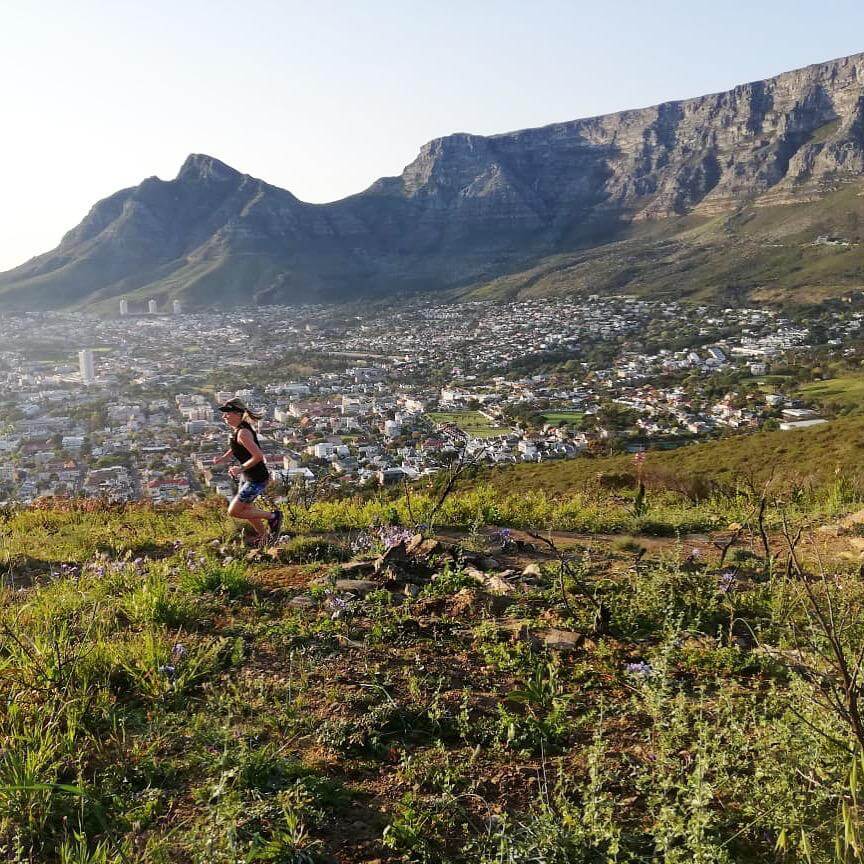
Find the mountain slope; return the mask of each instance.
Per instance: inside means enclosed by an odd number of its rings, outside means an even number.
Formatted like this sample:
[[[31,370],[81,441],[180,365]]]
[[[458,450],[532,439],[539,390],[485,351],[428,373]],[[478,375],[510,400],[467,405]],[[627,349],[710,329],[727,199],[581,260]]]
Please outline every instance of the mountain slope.
[[[583,249],[603,258],[602,268],[590,268],[585,280],[560,278],[559,290],[572,290],[604,273],[611,288],[651,289],[673,237],[687,271],[693,269],[692,256],[728,256],[736,235],[719,216],[744,213],[748,221],[766,207],[780,216],[817,203],[864,178],[864,53],[733,88],[729,92],[494,136],[456,134],[429,142],[399,177],[379,179],[363,193],[326,205],[309,205],[283,190],[239,172],[208,156],[190,155],[173,181],[152,178],[99,202],[54,250],[0,276],[0,305],[7,307],[54,307],[107,304],[120,294],[135,299],[180,297],[190,304],[296,302],[423,290],[469,290]],[[637,259],[635,269],[598,246],[624,241],[623,256]],[[696,290],[711,293],[736,276],[722,274]],[[846,217],[833,211],[820,225],[832,234]],[[855,251],[841,283],[855,278],[861,254]],[[756,233],[755,242],[761,246],[773,235]],[[544,281],[526,277],[536,291]],[[502,293],[495,283],[485,293]],[[812,241],[807,228],[801,242]],[[857,243],[857,219],[851,226]]]

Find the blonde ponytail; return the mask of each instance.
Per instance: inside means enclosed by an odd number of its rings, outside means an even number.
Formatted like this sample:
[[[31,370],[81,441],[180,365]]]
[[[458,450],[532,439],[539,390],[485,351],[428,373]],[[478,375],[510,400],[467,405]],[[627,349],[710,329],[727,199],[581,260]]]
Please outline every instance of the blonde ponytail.
[[[264,415],[253,411],[248,408],[246,408],[243,415],[243,420],[257,427]]]

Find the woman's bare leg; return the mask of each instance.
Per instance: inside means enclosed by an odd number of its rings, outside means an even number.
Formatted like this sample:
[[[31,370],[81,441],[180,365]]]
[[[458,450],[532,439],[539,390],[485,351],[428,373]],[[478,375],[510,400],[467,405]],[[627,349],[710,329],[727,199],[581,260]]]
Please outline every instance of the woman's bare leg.
[[[256,532],[259,538],[266,536],[268,529],[267,521],[272,514],[245,503],[235,498],[230,504],[228,510],[229,515],[235,518],[248,521]]]

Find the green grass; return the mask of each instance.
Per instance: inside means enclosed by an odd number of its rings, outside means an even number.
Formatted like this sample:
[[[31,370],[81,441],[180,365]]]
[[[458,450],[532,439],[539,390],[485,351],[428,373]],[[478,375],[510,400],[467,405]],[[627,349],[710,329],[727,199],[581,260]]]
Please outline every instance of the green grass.
[[[550,424],[556,425],[562,422],[572,425],[578,425],[584,417],[584,412],[576,411],[565,411],[548,411],[542,413],[543,421]]]
[[[671,451],[649,451],[645,463],[646,478],[669,488],[692,489],[709,489],[713,486],[734,487],[747,478],[757,483],[765,483],[770,477],[779,488],[818,488],[831,483],[839,474],[858,484],[864,453],[864,417],[851,416],[836,419],[821,427],[785,432],[761,432],[690,445]],[[546,495],[565,495],[601,484],[604,478],[635,478],[635,467],[631,455],[595,458],[582,458],[549,464],[520,464],[489,472],[483,480],[504,494],[515,489],[543,491]]]
[[[745,538],[729,559],[740,562],[727,591],[706,540],[704,561],[685,560],[694,540],[649,551],[631,534],[611,543],[597,537],[561,571],[555,560],[534,553],[540,577],[497,599],[478,590],[475,575],[447,553],[414,573],[424,586],[415,597],[394,587],[335,606],[327,587],[335,565],[318,537],[301,534],[288,548],[291,564],[245,553],[220,505],[176,508],[74,506],[4,512],[0,612],[0,857],[11,864],[139,864],[363,861],[492,864],[506,861],[776,862],[778,847],[789,861],[830,862],[843,804],[850,760],[833,739],[848,740],[848,729],[816,701],[817,678],[798,677],[768,652],[732,638],[732,631],[758,633],[760,645],[788,649],[804,621],[800,584],[768,569]],[[500,494],[487,486],[457,495],[448,515],[470,522],[465,543],[498,555],[483,522],[554,519],[638,528],[618,490],[556,500],[539,492]],[[333,536],[336,523],[404,514],[404,501],[317,504],[306,521],[329,522],[331,542],[342,548],[353,535]],[[864,589],[855,566],[838,567],[829,559],[833,611],[852,622],[864,618]],[[648,494],[647,518],[672,530],[703,523],[709,510],[680,498]],[[602,603],[608,634],[595,633],[567,654],[545,648],[539,634],[553,628],[591,635]],[[843,630],[843,647],[858,655],[864,630]],[[289,604],[295,594],[312,594],[319,605],[297,611]],[[852,505],[835,487],[813,504]],[[779,504],[772,501],[768,519],[775,525]],[[106,536],[132,535],[106,547]]]
[[[844,409],[853,409],[857,411],[864,407],[864,376],[845,376],[841,377],[803,384],[800,388],[801,395],[833,410]]]
[[[607,860],[654,861],[662,848],[686,850],[675,861],[774,863],[779,847],[794,862],[805,839],[813,861],[829,863],[850,762],[832,740],[849,735],[837,717],[818,707],[812,681],[732,633],[757,633],[759,645],[788,651],[803,628],[800,582],[787,579],[780,530],[784,518],[823,544],[818,562],[808,541],[799,550],[806,567],[827,566],[835,611],[853,621],[864,620],[864,593],[857,562],[814,528],[864,505],[857,467],[864,456],[864,417],[847,417],[819,429],[754,435],[647,454],[647,494],[636,506],[633,457],[585,458],[547,465],[522,465],[463,481],[436,517],[467,548],[502,558],[496,527],[578,532],[566,570],[542,553],[526,551],[497,565],[517,573],[531,560],[540,576],[497,597],[479,590],[476,575],[449,552],[413,570],[414,592],[393,584],[402,564],[379,574],[380,589],[339,605],[332,590],[342,559],[381,550],[376,526],[429,520],[436,489],[416,485],[409,501],[396,490],[323,502],[289,511],[281,550],[247,553],[222,501],[161,508],[70,501],[5,511],[0,549],[0,858],[19,864],[215,862],[365,860],[492,864],[505,860]],[[545,647],[538,634],[553,628],[590,635],[600,619],[610,628],[566,654]],[[766,565],[754,518],[762,485],[773,473],[774,483],[765,517],[778,566]],[[738,542],[720,573],[712,539],[727,538],[732,522],[745,526]],[[864,630],[852,626],[842,634],[857,657]],[[486,826],[492,801],[498,814],[493,835]],[[297,594],[311,598],[302,609],[290,605]]]
[[[655,298],[706,300],[723,304],[757,303],[814,302],[859,290],[864,278],[864,200],[861,181],[847,183],[815,201],[769,206],[746,205],[712,218],[690,216],[629,225],[583,244],[574,243],[574,251],[543,258],[527,269],[462,289],[460,296],[476,299],[521,298],[598,293],[602,294],[629,293]],[[814,239],[823,234],[838,234],[854,244],[850,248],[813,246]],[[816,133],[816,140],[830,133],[830,124]]]
[[[505,434],[509,431],[508,427],[499,427],[494,425],[483,415],[478,411],[467,411],[455,412],[430,412],[426,415],[431,422],[437,424],[453,424],[472,436],[480,438],[487,437],[495,437]]]
[[[827,123],[813,131],[809,139],[809,143],[820,143],[825,141],[836,133],[839,129],[842,122],[838,119]]]

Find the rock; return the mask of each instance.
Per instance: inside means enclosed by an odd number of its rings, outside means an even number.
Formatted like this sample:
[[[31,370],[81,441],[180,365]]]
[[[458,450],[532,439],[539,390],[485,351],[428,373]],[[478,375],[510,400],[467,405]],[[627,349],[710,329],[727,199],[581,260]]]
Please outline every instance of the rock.
[[[491,573],[487,573],[470,566],[465,568],[465,573],[488,591],[498,594],[510,594],[514,592],[514,586],[505,580],[502,575]],[[512,571],[504,571],[508,573],[512,573]]]
[[[410,556],[421,559],[427,558],[441,551],[442,547],[440,542],[434,538],[423,539],[422,535],[415,535],[406,546],[406,553]]]
[[[340,569],[341,574],[347,578],[355,574],[370,573],[374,571],[375,567],[375,562],[371,560],[355,560],[341,564]]]
[[[848,515],[838,521],[837,526],[839,529],[840,533],[846,533],[854,531],[860,526],[864,525],[864,510],[860,510]]]
[[[352,593],[362,596],[381,588],[381,583],[369,580],[347,579],[336,579],[334,585],[334,590],[341,592]]]
[[[386,567],[395,563],[404,561],[407,558],[404,541],[396,545],[389,548],[373,562],[373,568],[374,572],[378,573]]]
[[[315,609],[317,605],[316,601],[311,596],[305,595],[297,595],[285,604],[290,608],[300,610],[308,610]]]
[[[414,555],[416,551],[422,544],[424,540],[422,533],[417,533],[410,538],[405,545],[405,550],[408,555]]]
[[[493,593],[504,594],[509,594],[514,593],[515,589],[513,585],[506,581],[501,574],[486,574],[485,581],[485,588]]]
[[[406,583],[403,588],[403,593],[410,598],[414,598],[418,596],[421,590],[419,586],[412,583]]]
[[[493,557],[485,557],[481,559],[480,564],[481,567],[486,570],[493,570],[500,569],[501,565],[499,561]]]
[[[544,646],[552,650],[567,651],[573,651],[578,650],[583,647],[585,640],[585,635],[574,631],[561,630],[554,628],[540,629],[533,631],[534,637],[540,640]]]
[[[499,594],[491,594],[480,590],[469,588],[463,588],[451,597],[448,604],[449,608],[449,614],[455,618],[461,615],[487,613],[495,615],[502,613],[514,602],[513,598]]]
[[[522,576],[529,579],[536,579],[538,580],[542,578],[542,572],[539,564],[532,562],[525,567],[522,572]]]

